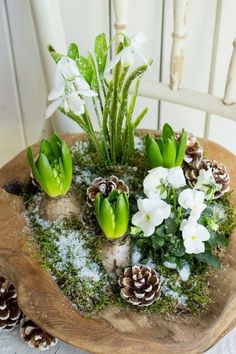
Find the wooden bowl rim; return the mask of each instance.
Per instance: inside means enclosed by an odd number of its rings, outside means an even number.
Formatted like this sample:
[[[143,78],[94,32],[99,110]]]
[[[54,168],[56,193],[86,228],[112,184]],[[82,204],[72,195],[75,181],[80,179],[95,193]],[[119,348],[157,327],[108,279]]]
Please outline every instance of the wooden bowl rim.
[[[20,197],[7,193],[0,187],[0,223],[2,227],[0,231],[0,268],[2,272],[16,287],[19,305],[28,316],[43,329],[52,335],[78,348],[95,353],[110,353],[112,349],[117,353],[153,353],[157,352],[164,353],[197,353],[210,347],[236,325],[235,315],[236,311],[236,282],[234,282],[234,290],[227,303],[215,321],[210,327],[205,329],[204,333],[196,338],[176,343],[155,338],[146,337],[130,331],[126,332],[116,328],[115,322],[111,324],[106,316],[102,318],[88,319],[80,315],[63,295],[50,275],[30,253],[26,245],[30,232],[25,223],[23,215],[24,207]],[[24,150],[0,169],[0,186],[17,181],[25,183],[29,175],[29,169]],[[226,157],[230,163],[232,185],[236,191],[236,157],[224,148],[213,142],[202,140],[203,144],[210,149],[216,150],[218,156]],[[86,140],[86,134],[80,134],[65,136],[66,141],[71,145],[78,140]],[[235,248],[231,247],[230,256],[235,258]],[[34,154],[38,150],[39,142],[33,146]],[[236,244],[236,231],[231,238],[235,240],[232,244]],[[9,243],[9,234],[15,236]],[[232,196],[236,202],[236,194],[234,190]],[[236,273],[235,263],[232,271]],[[129,316],[129,311],[124,312]]]

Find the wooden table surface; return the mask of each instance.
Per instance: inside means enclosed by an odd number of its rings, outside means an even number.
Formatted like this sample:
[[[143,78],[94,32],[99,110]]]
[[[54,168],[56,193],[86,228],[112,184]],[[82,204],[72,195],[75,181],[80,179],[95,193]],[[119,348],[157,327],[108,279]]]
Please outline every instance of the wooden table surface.
[[[19,330],[15,330],[10,332],[0,332],[0,354],[36,354],[43,353],[38,350],[29,348],[19,337]],[[236,328],[233,330],[215,345],[212,349],[208,350],[205,354],[236,354]],[[50,354],[85,354],[86,352],[76,349],[71,346],[64,343],[60,341],[57,345],[50,349],[45,352],[45,353]]]

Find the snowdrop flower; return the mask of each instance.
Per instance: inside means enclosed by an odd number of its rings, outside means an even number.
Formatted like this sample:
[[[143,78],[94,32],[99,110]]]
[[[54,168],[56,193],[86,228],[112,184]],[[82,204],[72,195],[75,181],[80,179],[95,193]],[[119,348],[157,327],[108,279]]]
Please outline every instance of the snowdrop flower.
[[[66,112],[71,111],[78,115],[84,114],[84,110],[85,102],[80,96],[87,96],[92,97],[97,96],[97,93],[91,90],[87,82],[83,79],[75,62],[75,61],[67,57],[63,57],[57,64],[56,70],[55,81],[55,86],[50,93],[48,97],[48,101],[54,101],[46,108],[45,119],[49,118],[59,107],[63,107]]]
[[[145,64],[148,64],[147,60],[146,60],[141,51],[142,44],[147,41],[146,40],[144,33],[140,32],[139,32],[130,38],[130,43],[129,45],[124,47],[114,58],[109,64],[105,72],[109,71],[114,68],[119,61],[121,61],[122,66],[129,66],[133,65],[135,61],[135,57],[139,57]]]
[[[206,228],[202,225],[198,224],[196,221],[190,220],[189,222],[185,224],[182,231],[182,235],[184,242],[184,246],[187,254],[195,254],[204,253],[205,249],[204,241],[205,241],[209,240],[210,236],[210,234]]]
[[[213,196],[215,192],[221,190],[222,186],[221,185],[216,183],[211,169],[209,168],[208,170],[202,169],[200,170],[198,178],[196,183],[194,187],[195,189],[203,191],[205,194],[205,198],[206,200],[210,200]]]
[[[165,199],[167,195],[166,187],[170,185],[171,186],[177,189],[182,187],[186,185],[186,183],[182,168],[180,167],[174,167],[169,169],[162,167],[158,167],[149,171],[149,174],[145,178],[143,183],[144,189],[144,193],[149,197],[156,196],[162,198],[160,199]]]
[[[147,198],[143,199],[139,199],[137,203],[139,211],[133,215],[132,220],[133,225],[137,226],[141,228],[145,236],[151,236],[154,232],[156,227],[161,224],[166,219],[170,216],[171,206],[159,198]]]
[[[204,192],[189,188],[182,191],[179,196],[178,201],[180,205],[181,206],[185,209],[189,209],[191,210],[190,214],[190,218],[193,219],[198,220],[202,212],[207,206],[208,205],[204,204],[204,199],[205,197]]]

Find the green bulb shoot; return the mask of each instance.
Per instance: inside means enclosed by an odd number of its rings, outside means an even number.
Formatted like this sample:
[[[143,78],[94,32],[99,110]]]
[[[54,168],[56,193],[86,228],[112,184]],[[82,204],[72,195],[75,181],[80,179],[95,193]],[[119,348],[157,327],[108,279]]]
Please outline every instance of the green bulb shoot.
[[[187,132],[183,129],[179,139],[177,139],[175,133],[170,125],[166,123],[163,128],[161,136],[157,138],[153,138],[149,134],[146,139],[146,155],[151,168],[162,166],[166,168],[170,168],[182,165],[186,149],[187,143]]]
[[[118,239],[124,236],[127,231],[128,227],[129,217],[129,202],[127,194],[123,192],[119,193],[117,190],[113,190],[105,199],[102,193],[98,193],[95,200],[95,211],[97,220],[100,227],[104,235],[110,240]]]
[[[38,182],[45,193],[50,197],[56,197],[65,195],[68,191],[70,187],[72,179],[72,160],[70,151],[64,140],[61,140],[59,136],[55,133],[51,136],[50,140],[44,139],[41,141],[40,148],[38,156],[36,160],[33,157],[32,149],[30,146],[27,150],[28,161],[32,170],[33,175]]]

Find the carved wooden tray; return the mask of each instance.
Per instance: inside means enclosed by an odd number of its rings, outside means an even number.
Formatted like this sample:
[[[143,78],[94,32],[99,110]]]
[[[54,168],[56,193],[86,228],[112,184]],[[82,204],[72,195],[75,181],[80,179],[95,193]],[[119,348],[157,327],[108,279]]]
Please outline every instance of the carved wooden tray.
[[[210,282],[214,290],[214,303],[210,306],[209,311],[200,318],[184,318],[177,317],[170,322],[157,315],[146,316],[130,311],[110,306],[95,319],[87,319],[81,316],[72,306],[59,289],[49,273],[42,268],[32,255],[33,250],[29,248],[27,241],[31,231],[26,227],[23,215],[24,207],[20,197],[8,193],[0,187],[0,272],[8,278],[17,288],[19,306],[37,324],[52,335],[74,346],[92,353],[123,353],[127,354],[140,353],[161,353],[165,354],[174,353],[198,353],[204,351],[213,345],[230,330],[236,325],[236,232],[232,235],[229,249],[223,261],[223,268],[215,273]],[[29,168],[24,150],[0,170],[0,186],[17,181],[26,183],[29,177]],[[236,157],[224,148],[210,141],[203,141],[207,157],[217,160],[226,164],[231,176],[234,202],[236,203]],[[72,145],[77,139],[85,139],[85,134],[74,136],[67,136],[66,141]],[[38,151],[35,145],[34,152]]]

